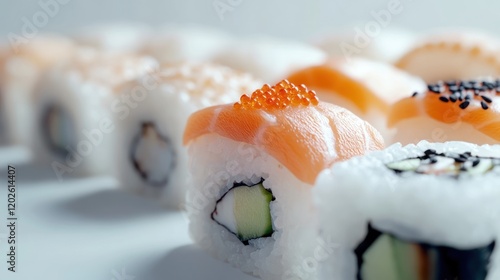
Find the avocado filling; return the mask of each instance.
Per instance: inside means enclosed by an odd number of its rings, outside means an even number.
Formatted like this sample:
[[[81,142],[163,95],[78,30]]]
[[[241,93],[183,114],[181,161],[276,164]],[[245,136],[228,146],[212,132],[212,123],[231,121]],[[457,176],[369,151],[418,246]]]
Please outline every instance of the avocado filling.
[[[500,167],[500,158],[474,156],[468,152],[459,154],[457,153],[438,153],[434,150],[428,150],[424,151],[424,155],[419,157],[406,159],[385,165],[390,169],[399,174],[408,172],[412,172],[422,174],[443,175],[447,176],[458,177],[463,174],[476,175],[481,175],[489,172],[496,168]]]
[[[484,246],[470,249],[458,249],[441,245],[413,242],[403,240],[392,234],[380,231],[374,228],[369,223],[367,235],[354,251],[358,261],[357,280],[376,280],[380,279],[389,280],[433,280],[456,279],[483,280],[487,278],[490,259],[495,245],[494,241]]]
[[[272,219],[270,211],[270,204],[274,199],[272,193],[264,187],[262,182],[250,186],[243,184],[237,184],[226,193],[217,203],[214,211],[211,216],[213,220],[234,234],[246,245],[248,245],[248,241],[254,239],[271,236],[274,231],[272,223]]]
[[[140,131],[133,141],[131,152],[131,158],[133,166],[142,179],[148,184],[152,186],[163,186],[167,184],[171,173],[175,166],[176,158],[172,145],[168,138],[165,137],[160,134],[154,124],[150,122],[147,122],[142,124]]]
[[[76,134],[74,130],[74,123],[69,114],[61,107],[53,104],[48,107],[44,112],[41,119],[42,123],[41,127],[42,131],[41,135],[49,149],[53,151],[58,157],[65,158],[70,153],[70,149],[76,145]]]

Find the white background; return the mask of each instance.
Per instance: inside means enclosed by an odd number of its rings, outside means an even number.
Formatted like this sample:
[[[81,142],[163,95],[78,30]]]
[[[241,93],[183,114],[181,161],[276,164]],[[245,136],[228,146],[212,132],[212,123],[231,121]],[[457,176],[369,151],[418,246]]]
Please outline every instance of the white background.
[[[194,24],[210,26],[226,30],[235,34],[266,34],[289,38],[310,39],[328,31],[341,28],[352,28],[353,24],[362,26],[372,19],[371,12],[385,9],[391,0],[316,0],[302,1],[280,0],[215,0],[224,3],[236,3],[235,7],[220,18],[213,6],[214,0],[147,0],[133,1],[111,0],[58,0],[69,1],[66,5],[61,5],[59,12],[47,22],[41,31],[59,31],[67,33],[85,25],[112,21],[127,21],[142,22],[154,25],[169,23]],[[391,25],[407,28],[413,31],[424,31],[438,27],[469,27],[481,29],[496,33],[500,32],[499,16],[500,2],[496,1],[440,0],[399,0],[404,8],[402,13],[392,18]],[[42,10],[38,2],[51,0],[0,0],[0,38],[7,41],[7,34],[11,33],[22,34],[23,16],[32,21],[33,15]]]

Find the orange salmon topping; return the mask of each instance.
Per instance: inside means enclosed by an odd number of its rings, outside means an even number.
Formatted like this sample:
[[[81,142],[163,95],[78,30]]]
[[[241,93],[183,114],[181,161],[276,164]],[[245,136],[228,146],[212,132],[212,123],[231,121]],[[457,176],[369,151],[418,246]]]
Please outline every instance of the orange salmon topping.
[[[412,96],[401,100],[394,105],[388,117],[388,126],[393,127],[401,121],[417,117],[423,114],[427,115],[433,119],[443,123],[452,124],[450,123],[464,122],[471,125],[479,131],[496,140],[500,140],[500,120],[499,116],[500,108],[498,105],[500,98],[500,80],[463,80],[459,81],[441,81],[435,84],[429,84],[427,92],[421,93],[415,92]]]
[[[319,101],[314,91],[309,89],[304,85],[296,86],[287,80],[284,80],[273,86],[267,84],[263,85],[262,88],[253,92],[250,97],[245,94],[241,96],[240,101],[234,104],[234,108],[248,110],[257,109],[261,109],[269,111],[272,110],[284,109],[288,107],[309,106],[314,106],[318,105]]]

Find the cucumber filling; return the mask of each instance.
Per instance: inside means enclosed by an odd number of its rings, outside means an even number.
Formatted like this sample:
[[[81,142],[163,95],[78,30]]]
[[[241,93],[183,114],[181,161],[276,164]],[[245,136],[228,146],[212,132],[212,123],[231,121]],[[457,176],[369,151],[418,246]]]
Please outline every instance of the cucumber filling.
[[[500,158],[474,156],[469,152],[459,154],[457,153],[438,153],[434,150],[425,150],[423,157],[410,158],[386,164],[386,167],[399,174],[411,172],[422,174],[439,175],[458,177],[463,174],[476,175],[480,175],[485,174],[500,166]]]
[[[149,122],[146,122],[142,124],[140,131],[133,141],[131,151],[131,157],[132,163],[136,171],[143,180],[149,185],[159,187],[163,186],[167,184],[171,173],[175,166],[176,158],[172,145],[169,139],[161,135],[153,123]]]
[[[243,184],[235,184],[216,204],[215,210],[210,214],[213,220],[234,234],[246,245],[248,245],[248,241],[254,239],[271,236],[274,231],[272,223],[272,219],[270,211],[270,204],[274,199],[272,192],[264,188],[262,180],[260,183],[250,186]]]
[[[41,126],[42,132],[41,134],[48,148],[53,151],[53,153],[62,158],[66,158],[70,153],[70,149],[76,145],[76,134],[74,130],[74,123],[69,113],[65,111],[62,107],[52,104],[46,108],[41,117],[42,124]]]
[[[380,231],[374,228],[369,223],[367,235],[354,251],[358,261],[357,280],[377,280],[381,279],[388,280],[433,280],[456,279],[483,280],[487,278],[491,255],[495,246],[495,241],[480,247],[469,249],[457,249],[449,246],[406,241],[399,238],[393,234]]]

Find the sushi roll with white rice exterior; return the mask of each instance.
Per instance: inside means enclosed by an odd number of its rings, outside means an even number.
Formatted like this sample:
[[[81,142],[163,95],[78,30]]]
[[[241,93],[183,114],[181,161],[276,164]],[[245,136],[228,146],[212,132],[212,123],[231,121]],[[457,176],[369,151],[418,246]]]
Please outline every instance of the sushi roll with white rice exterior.
[[[114,161],[116,177],[124,188],[149,196],[157,197],[168,207],[177,208],[183,204],[187,183],[188,173],[187,152],[182,143],[183,132],[189,115],[195,111],[206,107],[218,104],[237,101],[241,93],[250,91],[261,83],[248,74],[235,71],[226,67],[212,64],[198,63],[183,63],[162,66],[155,76],[156,82],[154,87],[145,88],[137,81],[132,81],[123,87],[120,94],[126,96],[135,94],[139,90],[145,91],[146,96],[135,108],[127,110],[127,114],[115,114],[115,122],[117,126],[118,137],[115,143],[116,155]]]
[[[273,87],[265,85],[250,96],[243,95],[238,103],[210,107],[194,113],[188,121],[183,141],[188,147],[192,180],[189,185],[186,206],[190,223],[190,233],[197,244],[217,258],[227,262],[245,272],[266,279],[315,279],[316,272],[310,261],[317,250],[323,250],[323,244],[316,241],[315,222],[315,213],[311,197],[311,190],[318,173],[333,163],[383,147],[383,140],[375,129],[345,109],[328,103],[319,102],[314,92],[303,86],[297,87],[285,80]]]
[[[406,279],[448,279],[489,280],[500,279],[500,258],[497,241],[500,236],[499,210],[500,148],[496,146],[479,146],[463,142],[430,143],[423,141],[416,145],[403,146],[396,144],[383,151],[375,152],[363,157],[358,157],[336,165],[319,176],[314,194],[316,205],[320,213],[319,231],[323,239],[338,246],[322,264],[322,279],[383,279],[387,280]]]
[[[28,146],[34,137],[33,111],[37,105],[34,99],[37,84],[44,74],[52,67],[59,64],[65,63],[74,53],[76,49],[74,42],[67,38],[48,34],[31,39],[26,43],[7,50],[2,61],[0,61],[0,114],[4,116],[5,133],[9,144]]]
[[[84,175],[111,174],[110,164],[114,157],[112,153],[114,144],[115,125],[112,121],[112,115],[120,113],[119,106],[126,106],[134,102],[117,94],[120,85],[139,77],[144,77],[157,70],[158,64],[154,58],[123,54],[113,54],[82,47],[75,54],[68,63],[54,68],[45,75],[35,89],[35,101],[37,105],[35,116],[37,123],[35,128],[36,136],[32,138],[31,146],[38,161],[44,164],[50,163],[60,179],[69,173]]]

